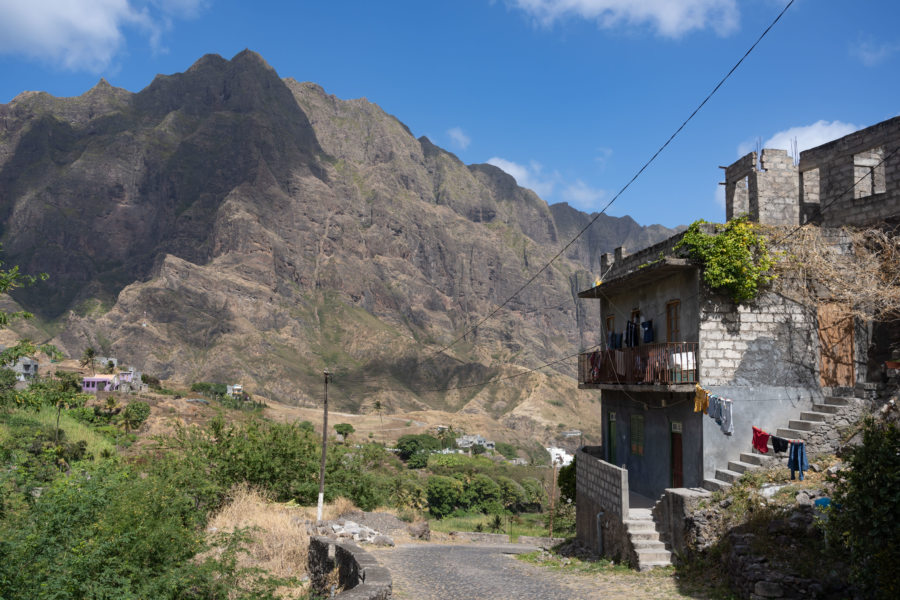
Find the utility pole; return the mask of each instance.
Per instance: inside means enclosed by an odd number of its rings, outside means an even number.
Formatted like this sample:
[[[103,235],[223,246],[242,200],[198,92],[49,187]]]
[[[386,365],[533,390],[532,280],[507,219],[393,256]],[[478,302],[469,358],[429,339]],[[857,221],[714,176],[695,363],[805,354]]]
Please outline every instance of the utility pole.
[[[554,493],[556,485],[558,460],[554,457],[552,461],[553,469],[552,474],[553,472],[550,488],[550,517],[549,536],[552,541],[554,526],[554,498],[555,494]]]
[[[327,369],[323,371],[324,377],[324,413],[323,422],[322,445],[321,464],[320,468],[318,501],[317,514],[317,522],[321,522],[323,515],[324,491],[324,481],[326,461],[328,421],[328,398],[327,394],[328,384],[331,380],[331,374]]]

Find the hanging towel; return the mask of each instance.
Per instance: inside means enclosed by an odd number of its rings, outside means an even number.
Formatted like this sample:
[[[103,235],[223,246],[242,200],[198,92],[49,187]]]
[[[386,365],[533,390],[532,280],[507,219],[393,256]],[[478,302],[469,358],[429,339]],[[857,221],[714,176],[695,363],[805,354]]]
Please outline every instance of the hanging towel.
[[[752,444],[756,450],[763,454],[767,454],[768,450],[768,441],[771,435],[755,426],[753,426],[753,437]]]
[[[725,435],[732,435],[734,431],[732,413],[732,401],[728,399],[721,399],[720,408],[720,413],[721,419],[720,428]]]
[[[707,413],[709,402],[709,396],[707,391],[698,384],[695,384],[694,412],[700,412]]]
[[[795,480],[795,471],[799,471],[799,480],[804,480],[804,471],[809,468],[805,451],[805,444],[802,442],[792,442],[790,444],[788,467],[791,472],[791,480]]]
[[[618,375],[623,376],[625,375],[625,353],[619,350],[615,351],[615,369]]]
[[[653,343],[653,327],[652,320],[648,320],[641,323],[641,327],[643,334],[643,343]]]
[[[777,453],[781,453],[787,451],[789,444],[787,439],[776,436],[772,436],[771,439],[772,441],[773,451]]]

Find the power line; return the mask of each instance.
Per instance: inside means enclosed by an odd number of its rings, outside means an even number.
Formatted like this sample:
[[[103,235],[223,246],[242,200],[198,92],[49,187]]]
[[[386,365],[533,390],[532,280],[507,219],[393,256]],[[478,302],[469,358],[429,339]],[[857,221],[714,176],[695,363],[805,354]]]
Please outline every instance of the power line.
[[[790,0],[787,4],[742,56],[720,80],[692,112],[631,178],[581,230],[546,263],[526,281],[510,296],[474,325],[465,330],[462,334],[443,347],[433,352],[426,358],[416,363],[412,368],[416,368],[429,361],[448,350],[464,339],[493,317],[530,285],[542,274],[579,239],[580,239],[609,208],[647,169],[670,144],[718,91],[755,49],[793,4],[795,0]],[[562,361],[555,361],[537,368],[542,368]],[[376,381],[377,378],[368,381]]]
[[[682,123],[632,177],[588,223],[560,250],[509,297],[486,316],[451,342],[433,353],[419,364],[429,361],[452,347],[493,317],[520,293],[529,286],[577,241],[643,173],[697,114],[730,77],[779,21],[795,1],[790,0],[783,9],[744,54]]]

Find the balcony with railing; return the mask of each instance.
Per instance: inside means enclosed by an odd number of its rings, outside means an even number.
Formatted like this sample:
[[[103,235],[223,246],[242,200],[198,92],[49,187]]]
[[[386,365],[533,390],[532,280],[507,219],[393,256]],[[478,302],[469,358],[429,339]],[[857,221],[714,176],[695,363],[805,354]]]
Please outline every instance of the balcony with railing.
[[[651,343],[629,348],[611,350],[605,349],[580,354],[578,367],[579,387],[585,389],[620,389],[624,388],[651,391],[661,390],[682,391],[691,389],[698,380],[697,365],[698,348],[699,344],[695,342],[679,342],[675,343]]]

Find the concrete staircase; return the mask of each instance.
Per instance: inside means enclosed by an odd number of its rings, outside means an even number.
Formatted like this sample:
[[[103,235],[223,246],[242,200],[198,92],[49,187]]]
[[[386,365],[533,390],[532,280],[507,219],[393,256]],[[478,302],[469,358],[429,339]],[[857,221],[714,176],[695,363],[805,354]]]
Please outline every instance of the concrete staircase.
[[[629,509],[628,518],[623,521],[636,556],[638,570],[646,571],[656,567],[671,566],[671,554],[666,548],[665,543],[661,540],[652,515],[651,509]]]
[[[806,440],[814,433],[823,428],[833,427],[833,423],[847,412],[852,402],[852,398],[833,396],[824,397],[823,403],[814,403],[812,411],[804,411],[800,413],[800,418],[789,420],[786,427],[777,428],[773,435],[785,438]],[[740,454],[737,460],[729,461],[726,468],[716,470],[714,477],[703,481],[702,488],[711,491],[717,491],[729,488],[744,472],[770,466],[774,462],[787,460],[787,452],[775,454],[770,440],[768,444],[769,454],[760,454],[755,449]]]

